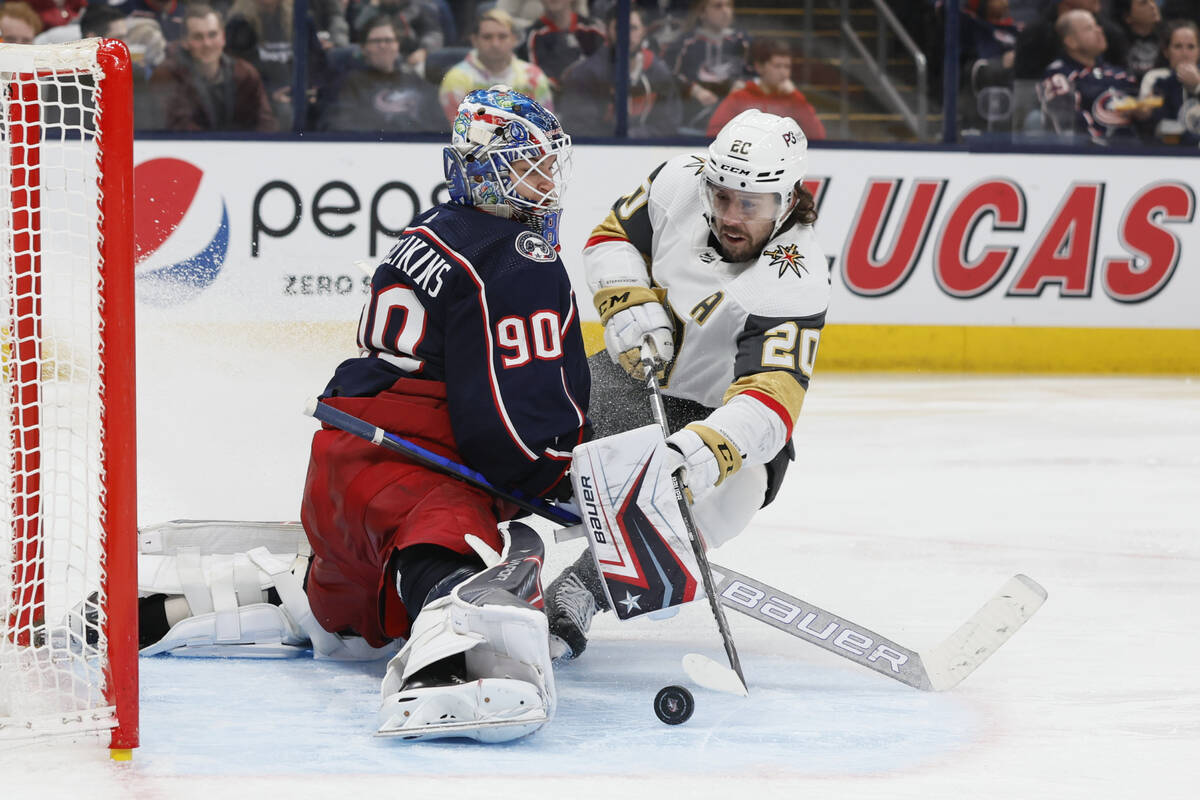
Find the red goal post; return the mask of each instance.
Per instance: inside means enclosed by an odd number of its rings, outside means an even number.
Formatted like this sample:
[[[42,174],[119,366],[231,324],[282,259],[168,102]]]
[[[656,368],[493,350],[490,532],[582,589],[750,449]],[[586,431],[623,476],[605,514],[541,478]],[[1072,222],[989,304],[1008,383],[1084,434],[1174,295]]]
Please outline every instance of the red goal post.
[[[0,743],[59,734],[74,736],[109,730],[113,757],[124,758],[138,743],[136,564],[136,470],[132,184],[133,102],[129,52],[120,41],[91,39],[62,45],[0,45],[0,357],[4,384],[0,404],[9,435],[0,441],[0,569]]]

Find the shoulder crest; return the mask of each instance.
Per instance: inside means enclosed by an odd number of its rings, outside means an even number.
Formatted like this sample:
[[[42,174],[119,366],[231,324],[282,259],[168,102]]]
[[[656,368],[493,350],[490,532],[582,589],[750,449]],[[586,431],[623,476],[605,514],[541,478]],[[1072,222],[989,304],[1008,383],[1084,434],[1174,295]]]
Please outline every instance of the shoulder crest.
[[[517,253],[530,260],[544,263],[557,260],[557,254],[553,248],[543,237],[531,231],[524,231],[517,236],[514,243],[514,247]]]

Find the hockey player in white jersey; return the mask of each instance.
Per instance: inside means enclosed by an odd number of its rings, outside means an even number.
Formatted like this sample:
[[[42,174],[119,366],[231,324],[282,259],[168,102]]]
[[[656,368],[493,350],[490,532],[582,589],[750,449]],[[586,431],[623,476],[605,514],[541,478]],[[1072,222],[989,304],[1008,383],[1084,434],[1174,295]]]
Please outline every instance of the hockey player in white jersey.
[[[649,340],[662,363],[659,377],[673,431],[664,444],[683,469],[694,500],[694,516],[708,548],[717,547],[742,532],[758,508],[772,501],[794,452],[790,437],[812,374],[830,294],[830,270],[814,235],[815,203],[802,183],[807,168],[807,141],[794,120],[750,109],[728,122],[704,154],[680,155],[657,167],[636,190],[616,201],[607,217],[595,228],[584,249],[585,275],[602,322],[607,353],[590,357],[593,391],[589,414],[598,438],[653,422],[643,382],[642,347]],[[555,656],[568,660],[582,653],[593,614],[609,609],[591,552],[586,552],[547,587],[546,604]]]

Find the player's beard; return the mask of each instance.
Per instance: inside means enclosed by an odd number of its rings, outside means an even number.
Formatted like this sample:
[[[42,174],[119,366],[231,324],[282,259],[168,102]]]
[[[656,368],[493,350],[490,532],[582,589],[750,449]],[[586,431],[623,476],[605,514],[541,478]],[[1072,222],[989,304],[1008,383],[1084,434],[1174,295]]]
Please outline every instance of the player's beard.
[[[767,243],[770,237],[769,231],[756,238],[746,225],[726,225],[717,223],[715,235],[725,260],[736,263],[744,262],[753,259],[760,253]]]

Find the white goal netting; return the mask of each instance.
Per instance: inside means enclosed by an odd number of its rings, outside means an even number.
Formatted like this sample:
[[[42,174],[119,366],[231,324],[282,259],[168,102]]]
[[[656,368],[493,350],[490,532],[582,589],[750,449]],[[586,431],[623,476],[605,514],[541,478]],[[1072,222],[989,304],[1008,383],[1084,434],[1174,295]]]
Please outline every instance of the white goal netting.
[[[101,250],[103,223],[98,205],[102,183],[98,160],[103,103],[97,95],[101,74],[96,58],[96,39],[65,46],[0,45],[0,357],[3,376],[0,416],[8,430],[0,439],[0,682],[0,741],[114,727],[115,709],[108,699],[104,524],[105,466],[102,448],[105,425],[104,390],[104,283]],[[110,355],[133,359],[133,352]]]

